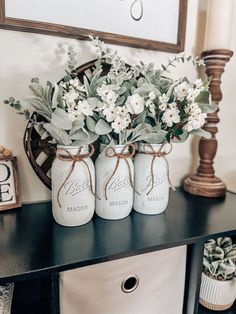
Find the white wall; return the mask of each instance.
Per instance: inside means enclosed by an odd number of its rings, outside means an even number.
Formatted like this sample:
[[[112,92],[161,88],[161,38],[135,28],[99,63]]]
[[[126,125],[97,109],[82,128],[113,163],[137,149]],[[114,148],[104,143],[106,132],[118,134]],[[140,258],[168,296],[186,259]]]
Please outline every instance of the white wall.
[[[22,139],[26,122],[2,101],[12,95],[20,99],[28,95],[27,85],[32,77],[38,76],[42,82],[48,80],[57,81],[63,76],[66,60],[58,53],[57,44],[62,41],[66,46],[71,45],[79,52],[79,64],[94,59],[95,55],[88,42],[43,35],[0,30],[0,143],[12,149],[18,160],[23,201],[28,202],[49,199],[51,194],[43,185],[33,171],[25,155],[22,143]],[[236,67],[236,59],[234,56],[226,67],[226,71],[223,77],[222,89],[225,97],[220,105],[221,110],[218,139],[219,145],[215,166],[217,174],[227,182],[229,187],[236,189],[236,165],[234,161],[236,157],[236,107],[234,103],[234,92],[236,85],[234,78]],[[180,185],[182,178],[196,167],[196,152],[197,146],[196,140],[189,140],[185,143],[175,145],[170,157],[169,155],[172,181],[176,185]],[[188,17],[185,52],[195,54],[200,52],[201,46],[205,14],[201,11],[205,4],[206,0],[200,0],[200,4],[195,0],[189,0],[188,11]],[[131,64],[140,60],[147,62],[153,62],[157,65],[165,62],[170,54],[126,47],[115,46],[119,53]],[[194,80],[197,74],[194,68],[190,64],[181,66],[173,72],[176,77],[185,75]],[[232,49],[236,51],[236,5],[234,11],[234,23],[232,37]]]

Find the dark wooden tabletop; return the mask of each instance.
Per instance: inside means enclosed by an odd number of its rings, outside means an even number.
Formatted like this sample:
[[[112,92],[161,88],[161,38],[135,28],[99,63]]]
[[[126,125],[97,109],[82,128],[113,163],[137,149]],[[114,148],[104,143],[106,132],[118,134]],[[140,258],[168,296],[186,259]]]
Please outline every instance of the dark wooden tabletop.
[[[236,233],[236,195],[228,192],[225,198],[211,199],[191,195],[178,188],[176,192],[171,192],[167,210],[163,214],[151,216],[139,214],[133,211],[127,218],[117,221],[109,221],[96,217],[86,225],[79,227],[63,227],[55,223],[52,216],[50,203],[42,203],[26,205],[19,209],[0,213],[0,282],[13,281],[27,279],[56,272],[106,261],[180,245],[193,243],[224,234],[231,234]]]

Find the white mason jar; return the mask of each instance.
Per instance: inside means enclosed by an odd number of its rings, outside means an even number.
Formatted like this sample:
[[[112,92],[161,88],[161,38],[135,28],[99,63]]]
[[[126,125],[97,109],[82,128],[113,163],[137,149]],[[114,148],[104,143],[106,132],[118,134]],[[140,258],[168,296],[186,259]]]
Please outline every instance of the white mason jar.
[[[100,150],[100,154],[97,159],[95,164],[96,174],[96,211],[97,215],[105,219],[118,220],[127,217],[131,212],[133,204],[133,196],[134,192],[133,187],[134,177],[133,162],[130,154],[128,145],[116,145],[112,147],[108,147],[104,145],[101,145]],[[118,156],[124,156],[122,158]]]
[[[57,145],[57,156],[54,161],[51,169],[52,189],[52,208],[53,216],[57,223],[64,226],[80,226],[90,221],[93,216],[95,208],[95,196],[94,192],[95,186],[95,172],[93,163],[89,155],[89,146],[87,145],[81,147],[63,146]]]
[[[135,190],[139,193],[135,193],[134,200],[134,207],[135,211],[145,214],[149,215],[162,213],[166,208],[168,203],[169,197],[169,188],[168,171],[168,167],[167,162],[164,157],[155,156],[151,153],[158,153],[163,145],[161,144],[151,144],[139,143],[138,152],[134,159],[135,181]]]

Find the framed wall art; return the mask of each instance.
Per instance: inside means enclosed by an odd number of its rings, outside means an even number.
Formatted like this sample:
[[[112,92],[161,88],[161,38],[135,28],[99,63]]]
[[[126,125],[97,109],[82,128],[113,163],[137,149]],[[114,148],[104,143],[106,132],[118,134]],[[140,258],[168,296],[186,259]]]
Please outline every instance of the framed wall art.
[[[20,207],[21,205],[21,200],[19,180],[18,173],[17,162],[17,158],[13,156],[14,157],[10,156],[11,157],[0,157],[0,211]]]
[[[88,39],[88,35],[94,35],[105,41],[110,43],[155,50],[173,52],[180,52],[184,50],[187,9],[187,0],[85,0],[8,0],[0,0],[0,28],[56,35],[80,39]]]

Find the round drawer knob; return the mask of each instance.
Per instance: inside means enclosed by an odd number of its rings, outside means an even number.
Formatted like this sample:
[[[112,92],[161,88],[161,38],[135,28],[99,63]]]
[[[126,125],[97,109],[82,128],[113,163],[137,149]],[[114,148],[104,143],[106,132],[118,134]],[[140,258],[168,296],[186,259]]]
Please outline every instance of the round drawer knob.
[[[138,286],[139,284],[139,280],[138,276],[134,275],[132,275],[123,280],[122,285],[121,283],[121,288],[124,293],[130,293],[134,291]]]

